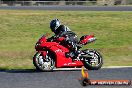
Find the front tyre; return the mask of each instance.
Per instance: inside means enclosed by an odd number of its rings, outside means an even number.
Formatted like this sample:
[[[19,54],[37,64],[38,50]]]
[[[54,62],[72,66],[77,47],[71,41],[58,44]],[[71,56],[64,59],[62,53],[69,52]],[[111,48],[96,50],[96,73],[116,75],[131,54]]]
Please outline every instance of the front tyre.
[[[55,66],[55,60],[51,57],[49,53],[47,53],[46,59],[42,54],[42,52],[38,52],[34,55],[33,59],[33,63],[36,68],[36,70],[43,71],[53,71],[53,70]]]
[[[103,64],[103,59],[101,55],[98,51],[94,50],[85,50],[84,52],[86,53],[84,59],[83,63],[84,63],[85,68],[91,70],[97,70],[101,68]]]

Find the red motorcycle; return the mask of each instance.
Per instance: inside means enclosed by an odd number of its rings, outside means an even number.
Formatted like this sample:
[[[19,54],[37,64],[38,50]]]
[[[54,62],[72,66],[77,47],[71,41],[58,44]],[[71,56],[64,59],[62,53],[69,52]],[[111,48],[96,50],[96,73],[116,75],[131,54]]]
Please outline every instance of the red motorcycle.
[[[103,59],[99,52],[97,52],[97,51],[93,49],[89,49],[81,50],[81,52],[76,59],[74,57],[74,59],[70,57],[66,57],[68,56],[66,55],[69,51],[70,50],[66,47],[60,44],[60,39],[61,41],[63,37],[59,37],[52,41],[47,41],[49,40],[45,37],[47,37],[47,33],[46,35],[43,35],[38,41],[35,46],[36,52],[36,53],[33,58],[33,63],[37,70],[44,71],[53,71],[54,68],[65,68],[78,67],[78,68],[83,66],[87,69],[92,70],[97,70],[101,68],[103,63]],[[97,39],[93,36],[95,35],[86,35],[81,37],[79,42],[78,43],[78,48],[81,48],[82,46],[92,42],[96,40]]]

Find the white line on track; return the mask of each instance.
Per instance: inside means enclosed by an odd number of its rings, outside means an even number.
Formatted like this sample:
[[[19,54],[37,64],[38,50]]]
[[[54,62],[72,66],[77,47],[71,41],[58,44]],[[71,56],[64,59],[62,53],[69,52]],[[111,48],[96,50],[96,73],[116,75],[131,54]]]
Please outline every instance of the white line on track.
[[[61,71],[66,70],[68,71],[69,69],[69,71],[72,70],[81,70],[83,68],[55,68],[57,69],[53,69],[57,71],[58,70],[63,70]],[[104,68],[130,68],[131,67],[132,69],[132,66],[107,66],[105,67],[101,67]]]
[[[108,66],[104,67],[101,68],[128,68],[132,67],[132,66]]]

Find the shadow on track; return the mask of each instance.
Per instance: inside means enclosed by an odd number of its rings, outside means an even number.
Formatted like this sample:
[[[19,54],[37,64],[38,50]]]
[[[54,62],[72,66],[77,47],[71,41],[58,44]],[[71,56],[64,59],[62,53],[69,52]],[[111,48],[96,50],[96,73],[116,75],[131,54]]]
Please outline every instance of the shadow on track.
[[[14,69],[8,70],[10,69],[4,69],[0,68],[0,72],[13,73],[40,73],[43,72],[35,69]],[[67,71],[68,72],[69,71],[73,71],[71,72],[76,71],[81,71],[81,69],[56,69],[52,71],[44,71],[47,72],[58,72]]]
[[[5,69],[0,69],[0,72],[13,73],[30,73],[39,72],[34,69],[13,69],[9,70]]]

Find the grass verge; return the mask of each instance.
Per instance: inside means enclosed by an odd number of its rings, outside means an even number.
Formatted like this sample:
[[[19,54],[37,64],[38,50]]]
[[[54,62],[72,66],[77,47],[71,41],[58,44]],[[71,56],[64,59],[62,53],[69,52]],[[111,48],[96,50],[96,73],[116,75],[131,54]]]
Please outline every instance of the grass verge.
[[[35,52],[34,47],[35,44],[38,39],[41,35],[45,33],[49,33],[54,34],[50,31],[49,26],[49,24],[52,19],[57,18],[61,20],[63,24],[67,25],[70,29],[74,31],[79,37],[86,34],[95,34],[98,40],[93,44],[90,44],[86,46],[83,47],[86,48],[92,48],[96,49],[100,51],[104,58],[104,66],[132,66],[132,12],[109,12],[87,11],[46,11],[20,10],[22,11],[16,10],[0,10],[0,69],[30,69],[34,68],[33,64],[32,63],[32,58]]]

